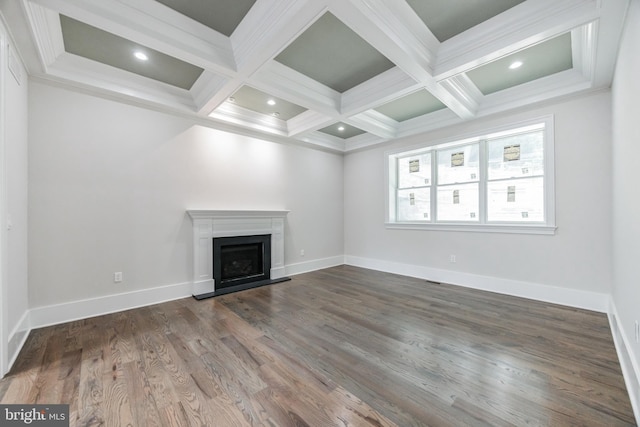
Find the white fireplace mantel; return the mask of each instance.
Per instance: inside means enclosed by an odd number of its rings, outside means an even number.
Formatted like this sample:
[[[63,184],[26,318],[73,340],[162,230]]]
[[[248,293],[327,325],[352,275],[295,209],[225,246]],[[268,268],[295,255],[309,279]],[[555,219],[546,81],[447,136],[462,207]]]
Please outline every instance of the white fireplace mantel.
[[[278,279],[285,276],[284,255],[284,221],[289,211],[285,210],[268,211],[256,210],[186,210],[192,219],[193,225],[194,272],[193,293],[195,295],[211,293],[215,291],[215,284],[213,276],[213,268],[212,239],[219,237],[245,236],[267,234],[271,234],[271,279]]]

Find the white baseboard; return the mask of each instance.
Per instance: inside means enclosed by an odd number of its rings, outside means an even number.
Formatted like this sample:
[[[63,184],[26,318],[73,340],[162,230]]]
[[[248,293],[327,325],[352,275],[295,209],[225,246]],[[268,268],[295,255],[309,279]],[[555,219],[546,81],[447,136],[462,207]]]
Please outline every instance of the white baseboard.
[[[610,298],[610,303],[608,316],[614,342],[622,370],[625,383],[635,415],[637,425],[640,425],[640,367],[636,364],[632,346],[630,345],[630,341],[624,331],[619,325],[619,316],[613,298]]]
[[[32,308],[29,312],[27,318],[28,327],[20,329],[26,335],[32,329],[68,322],[150,305],[190,296],[194,293],[194,285],[191,281],[185,283],[162,286],[153,288],[75,301],[53,305]],[[288,276],[344,264],[344,259],[341,255],[334,257],[287,265],[284,270]]]
[[[318,259],[299,263],[291,264],[286,265],[286,275],[291,276],[327,268],[338,266],[345,264],[344,256],[337,256],[328,258]]]
[[[345,255],[345,264],[413,277],[438,282],[445,283],[541,301],[600,312],[604,313],[608,312],[609,296],[608,294],[552,286],[508,279],[440,269],[367,258]]]
[[[33,308],[30,311],[30,327],[33,329],[117,312],[160,303],[190,296],[192,295],[193,286],[192,282],[187,282],[124,293],[116,294],[53,305]]]
[[[9,335],[8,348],[8,370],[10,370],[18,356],[30,332],[30,313],[28,309],[23,315],[16,326],[14,328]]]

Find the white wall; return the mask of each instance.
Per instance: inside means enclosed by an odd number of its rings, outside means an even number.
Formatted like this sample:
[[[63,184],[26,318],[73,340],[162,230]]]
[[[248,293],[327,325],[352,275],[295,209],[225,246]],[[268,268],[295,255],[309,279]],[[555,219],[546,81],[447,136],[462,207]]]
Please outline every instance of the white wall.
[[[343,159],[341,155],[236,135],[196,125],[192,121],[32,81],[29,99],[30,125],[29,148],[29,299],[32,309],[116,294],[192,282],[192,223],[185,211],[189,209],[291,209],[286,222],[285,263],[295,271],[343,256]],[[115,271],[123,271],[124,281],[118,284],[112,282]],[[305,258],[299,255],[304,248]]]
[[[3,150],[2,169],[3,186],[2,191],[2,232],[2,277],[4,289],[2,307],[6,312],[2,314],[5,325],[3,349],[6,348],[0,373],[4,373],[8,365],[17,355],[28,329],[26,318],[28,307],[27,272],[27,108],[28,83],[26,70],[14,45],[8,34],[0,16],[0,35],[3,45],[1,50],[3,54],[1,63],[2,69],[2,104],[1,113]],[[9,69],[9,60],[16,77]]]
[[[599,92],[594,94],[540,107],[478,120],[423,135],[405,138],[389,146],[348,154],[345,159],[345,253],[348,262],[366,266],[381,266],[385,269],[432,279],[554,301],[546,294],[552,291],[558,295],[555,301],[604,311],[611,284],[610,191],[611,185],[610,92]],[[542,116],[553,113],[555,120],[556,189],[556,214],[557,234],[553,236],[385,229],[385,187],[383,167],[385,151],[405,147],[411,147],[474,132],[482,132],[492,127]],[[449,263],[450,254],[457,255],[457,264]]]
[[[630,361],[629,365],[635,367],[635,379],[627,385],[635,399],[636,411],[640,421],[640,344],[635,339],[634,322],[640,322],[640,279],[638,263],[640,252],[640,200],[638,187],[640,170],[640,104],[638,100],[640,96],[640,56],[637,51],[640,44],[640,1],[633,0],[630,4],[621,45],[613,86],[613,254],[613,299],[618,315],[617,323],[621,329]]]

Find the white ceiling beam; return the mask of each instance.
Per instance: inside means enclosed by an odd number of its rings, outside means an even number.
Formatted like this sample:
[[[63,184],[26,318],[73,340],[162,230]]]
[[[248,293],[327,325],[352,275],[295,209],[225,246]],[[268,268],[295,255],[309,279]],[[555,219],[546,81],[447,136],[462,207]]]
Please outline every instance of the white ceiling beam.
[[[198,114],[204,116],[211,114],[217,108],[225,102],[238,90],[244,85],[245,81],[243,78],[238,77],[227,80],[219,87],[217,91],[212,91],[208,94],[202,94],[201,101],[202,101],[201,106],[198,111]]]
[[[442,81],[439,84],[452,96],[454,96],[459,103],[465,106],[468,111],[477,112],[478,108],[483,96],[482,92],[477,87],[466,74],[461,74]]]
[[[338,117],[340,112],[341,94],[334,90],[286,66],[276,61],[270,61],[251,77],[247,81],[251,86],[308,109],[316,110],[325,115]]]
[[[470,118],[474,116],[475,112],[459,101],[458,97],[450,93],[443,87],[438,85],[436,80],[433,76],[433,70],[440,43],[405,1],[390,2],[383,0],[332,0],[330,9],[337,17],[414,80],[419,83],[454,112],[464,118]]]
[[[55,64],[49,67],[47,78],[65,82],[73,86],[84,88],[91,88],[104,94],[115,95],[124,99],[134,99],[141,102],[154,105],[160,105],[174,110],[193,114],[196,108],[192,97],[189,91],[155,80],[140,76],[136,74],[113,67],[72,54],[65,53],[60,55]]]
[[[310,0],[282,0],[275,2],[271,0],[257,0],[231,36],[231,40],[239,70],[244,75],[248,77],[283,50],[299,35],[319,18],[326,10],[326,5],[322,2]]]
[[[573,69],[583,75],[587,80],[592,81],[594,72],[596,47],[597,22],[593,22],[575,29],[571,31],[571,45]]]
[[[542,41],[564,33],[594,20],[598,17],[597,0],[535,0],[522,3],[442,43],[438,55],[435,77],[440,81],[449,78]]]
[[[151,0],[138,0],[125,3],[117,0],[31,0],[36,3],[93,26],[200,67],[231,78],[236,72],[236,65],[229,39],[217,32],[200,25],[193,24],[186,26],[180,24],[184,18],[176,12],[170,13],[165,9],[157,9],[158,3]],[[162,11],[163,16],[159,17],[149,14],[155,10]],[[144,10],[136,8],[143,3],[147,6]],[[174,18],[177,22],[169,22]],[[206,32],[207,38],[202,37]]]
[[[421,89],[422,85],[418,83],[398,67],[394,67],[343,93],[341,99],[341,113],[344,115],[350,115],[357,114],[362,112],[384,104]]]
[[[321,129],[335,122],[336,120],[335,116],[328,116],[313,110],[308,110],[294,117],[287,121],[287,124],[289,132],[289,136],[293,137]]]
[[[354,126],[364,131],[382,138],[389,139],[396,137],[398,123],[394,120],[374,110],[370,110],[342,120],[343,122],[349,125]]]
[[[592,88],[592,82],[584,77],[581,73],[572,69],[564,71],[485,96],[482,101],[478,113],[479,117],[501,112],[517,108],[582,91]]]
[[[228,80],[206,70],[205,69],[195,82],[189,91],[195,103],[197,112],[202,115],[207,115],[203,112],[208,112],[212,110],[212,101],[217,101],[216,96],[224,96],[224,88],[229,85]],[[219,102],[214,105],[219,105]]]
[[[209,114],[225,102],[227,98],[242,86],[244,81],[255,75],[266,65],[294,39],[317,19],[325,9],[323,5],[305,0],[285,0],[275,3],[270,0],[258,0],[249,11],[230,37],[237,65],[236,79],[231,80],[217,93],[213,94],[209,100],[203,103],[204,107],[200,110],[200,114]],[[272,95],[280,97],[294,103],[284,94],[272,93]],[[256,80],[257,86],[265,86],[260,84],[259,76]],[[268,87],[267,91],[271,93]]]
[[[437,111],[421,116],[401,122],[398,127],[397,136],[398,138],[427,132],[444,127],[456,124],[463,122],[463,119],[458,116],[448,109],[442,109]]]
[[[436,54],[440,43],[405,1],[367,0],[333,0],[331,4],[330,11],[339,19],[385,56],[417,81],[422,81],[431,77],[436,58]]]

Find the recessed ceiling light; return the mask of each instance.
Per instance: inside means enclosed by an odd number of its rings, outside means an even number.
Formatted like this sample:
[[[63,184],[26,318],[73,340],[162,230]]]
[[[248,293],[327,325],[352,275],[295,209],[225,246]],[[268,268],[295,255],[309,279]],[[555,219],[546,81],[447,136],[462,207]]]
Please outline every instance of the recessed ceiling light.
[[[134,51],[134,55],[138,60],[145,61],[146,61],[150,58],[144,52],[140,51],[136,51],[135,53]]]
[[[274,99],[269,99],[267,102],[268,105],[273,106],[277,103],[276,102]]]
[[[339,131],[341,132],[345,130],[345,127],[343,126],[339,126],[338,128],[338,132]]]
[[[518,68],[522,66],[523,64],[523,62],[521,61],[514,61],[508,68],[513,70]]]

